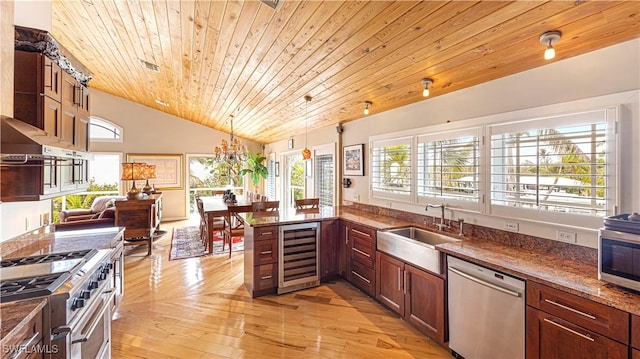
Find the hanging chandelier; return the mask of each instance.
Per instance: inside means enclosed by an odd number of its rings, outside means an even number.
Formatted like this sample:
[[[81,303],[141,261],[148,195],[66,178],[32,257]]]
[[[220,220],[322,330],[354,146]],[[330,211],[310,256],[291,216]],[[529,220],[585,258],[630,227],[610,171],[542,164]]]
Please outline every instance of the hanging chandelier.
[[[302,156],[304,161],[312,159],[311,158],[311,152],[308,148],[307,146],[308,128],[308,105],[312,98],[310,95],[306,95],[304,98],[306,102],[305,109],[305,147],[302,151]]]
[[[238,139],[234,137],[233,122],[234,115],[231,115],[230,124],[230,141],[223,139],[220,146],[216,146],[214,150],[215,157],[216,161],[220,161],[225,162],[232,166],[239,163],[246,161],[248,156],[247,153],[248,151],[247,146],[242,144]]]

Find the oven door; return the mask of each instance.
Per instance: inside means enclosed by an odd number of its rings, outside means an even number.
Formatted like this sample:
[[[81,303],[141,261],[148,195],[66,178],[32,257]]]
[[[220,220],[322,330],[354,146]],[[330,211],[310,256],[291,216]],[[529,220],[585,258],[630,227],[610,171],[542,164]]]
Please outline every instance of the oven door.
[[[117,294],[115,289],[111,288],[100,296],[84,314],[73,328],[70,334],[70,342],[68,358],[110,358],[111,354],[111,309],[115,294]]]

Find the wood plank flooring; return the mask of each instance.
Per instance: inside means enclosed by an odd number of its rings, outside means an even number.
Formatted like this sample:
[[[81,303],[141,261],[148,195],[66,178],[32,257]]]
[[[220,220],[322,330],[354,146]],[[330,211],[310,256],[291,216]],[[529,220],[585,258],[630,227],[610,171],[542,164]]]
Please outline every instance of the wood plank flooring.
[[[243,284],[243,252],[234,253],[230,259],[227,254],[168,261],[172,227],[187,225],[186,220],[162,225],[170,233],[154,243],[154,254],[147,258],[145,246],[125,250],[125,295],[112,326],[112,358],[397,358],[452,358],[448,351],[426,337],[378,303],[366,296],[344,281],[331,282],[318,287],[277,296],[275,295],[252,299]]]

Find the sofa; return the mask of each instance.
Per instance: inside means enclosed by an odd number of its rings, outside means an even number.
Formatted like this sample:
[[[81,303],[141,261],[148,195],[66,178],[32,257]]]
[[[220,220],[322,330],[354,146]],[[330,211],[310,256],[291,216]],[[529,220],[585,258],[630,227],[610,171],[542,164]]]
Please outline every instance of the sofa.
[[[115,207],[114,202],[127,199],[123,196],[102,196],[95,198],[90,209],[72,209],[61,211],[59,217],[61,222],[55,225],[55,231],[75,230],[101,228],[115,226]]]

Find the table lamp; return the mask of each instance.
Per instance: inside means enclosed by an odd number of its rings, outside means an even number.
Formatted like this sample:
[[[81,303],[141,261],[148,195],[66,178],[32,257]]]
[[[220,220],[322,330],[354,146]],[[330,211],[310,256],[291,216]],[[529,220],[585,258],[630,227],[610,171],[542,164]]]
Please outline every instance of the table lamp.
[[[136,188],[135,181],[138,180],[144,179],[145,163],[122,163],[122,174],[121,179],[127,181],[129,180],[133,181],[133,185],[131,189],[127,193],[127,199],[131,200],[134,199],[141,199],[141,193],[140,189]]]
[[[143,193],[150,194],[155,193],[155,188],[149,185],[149,179],[157,178],[156,177],[156,165],[152,165],[146,164],[145,167],[144,176],[146,180],[146,183],[142,190]]]

